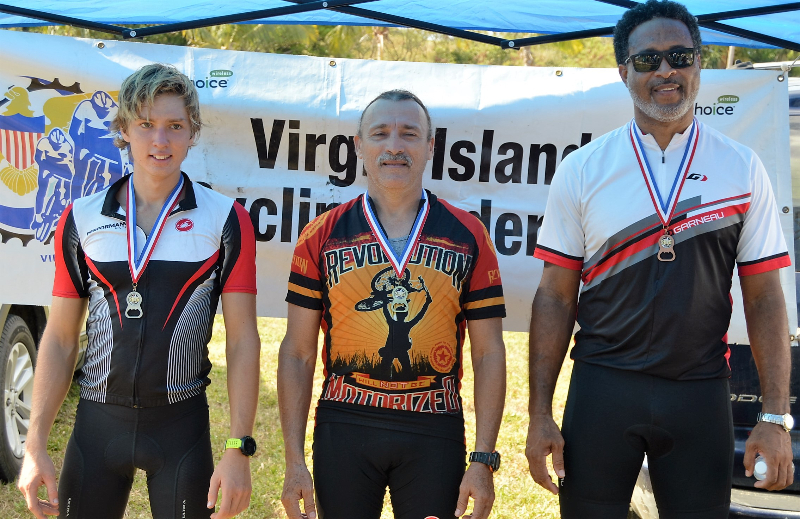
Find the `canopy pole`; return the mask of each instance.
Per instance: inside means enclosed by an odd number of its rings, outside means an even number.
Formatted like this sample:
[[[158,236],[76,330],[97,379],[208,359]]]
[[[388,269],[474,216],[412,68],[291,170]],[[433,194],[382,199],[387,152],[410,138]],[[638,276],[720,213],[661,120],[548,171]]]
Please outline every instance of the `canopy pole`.
[[[127,38],[140,37],[225,24],[250,21],[256,19],[269,18],[318,10],[342,6],[371,2],[376,0],[320,0],[297,5],[281,7],[201,19],[189,22],[181,22],[134,29],[124,29],[123,36]]]
[[[98,23],[80,19],[18,7],[4,4],[0,4],[0,12],[36,19],[63,25],[69,25],[81,28],[122,36],[128,29],[113,25]]]

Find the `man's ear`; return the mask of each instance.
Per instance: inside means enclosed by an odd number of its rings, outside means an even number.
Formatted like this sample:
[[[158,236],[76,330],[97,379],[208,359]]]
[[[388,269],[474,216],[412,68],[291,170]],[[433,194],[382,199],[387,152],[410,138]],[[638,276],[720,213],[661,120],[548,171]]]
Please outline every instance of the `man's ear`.
[[[622,64],[618,65],[618,71],[621,78],[624,84],[627,86],[627,84],[628,68],[626,64]]]
[[[354,135],[354,144],[357,156],[359,159],[363,159],[361,149],[361,139],[358,135]]]

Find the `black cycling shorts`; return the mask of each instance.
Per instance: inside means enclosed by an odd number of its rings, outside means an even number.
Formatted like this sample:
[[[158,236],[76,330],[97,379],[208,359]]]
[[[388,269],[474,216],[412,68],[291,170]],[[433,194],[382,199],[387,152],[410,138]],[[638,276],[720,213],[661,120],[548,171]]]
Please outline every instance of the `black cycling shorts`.
[[[675,381],[640,373],[575,362],[563,422],[565,473],[559,492],[562,519],[585,519],[626,518],[633,489],[646,452],[654,494],[661,519],[727,519],[729,514],[734,443],[728,378],[691,381]]]
[[[322,519],[380,519],[386,487],[388,487],[395,519],[454,519],[460,484],[465,471],[466,449],[464,444],[451,439],[353,424],[324,422],[317,424],[314,431],[313,458],[313,469],[318,517]]]
[[[208,408],[205,393],[177,403],[151,408],[132,408],[80,399],[74,429],[68,444],[58,489],[61,518],[111,519],[123,517],[136,470],[141,469],[146,472],[152,517],[156,519],[195,518],[208,518],[213,511],[206,507],[209,486],[214,467],[210,441]]]

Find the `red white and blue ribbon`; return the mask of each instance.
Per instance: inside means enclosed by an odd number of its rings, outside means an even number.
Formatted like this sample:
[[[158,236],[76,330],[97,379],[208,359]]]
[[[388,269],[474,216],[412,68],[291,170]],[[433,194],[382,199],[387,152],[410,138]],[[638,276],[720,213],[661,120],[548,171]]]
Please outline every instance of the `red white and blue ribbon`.
[[[426,192],[423,188],[422,193],[422,205],[409,235],[403,252],[399,258],[395,256],[394,251],[390,245],[389,240],[378,220],[369,201],[368,193],[364,193],[362,198],[364,214],[371,229],[373,234],[378,241],[384,253],[392,264],[398,279],[402,278],[406,267],[415,249],[429,212],[429,200]]]
[[[126,220],[128,248],[128,261],[133,284],[137,284],[148,263],[169,215],[177,204],[184,182],[182,174],[179,181],[165,202],[151,231],[148,236],[143,248],[137,257],[136,234],[136,208],[133,175],[131,175],[127,184]]]
[[[694,156],[699,138],[699,126],[695,118],[688,130],[690,132],[680,164],[666,199],[662,195],[655,180],[634,121],[630,122],[629,129],[631,142],[653,204],[665,230],[668,228],[676,207]]]

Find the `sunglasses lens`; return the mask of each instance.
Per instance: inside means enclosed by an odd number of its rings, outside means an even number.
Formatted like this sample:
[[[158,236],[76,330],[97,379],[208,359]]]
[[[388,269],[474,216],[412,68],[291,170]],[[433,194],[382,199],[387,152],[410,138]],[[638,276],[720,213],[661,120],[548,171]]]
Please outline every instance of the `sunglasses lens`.
[[[643,53],[632,56],[632,59],[635,71],[640,72],[645,72],[654,71],[658,69],[661,63],[662,58],[659,53]]]
[[[666,58],[669,64],[674,68],[685,68],[691,66],[694,61],[694,51],[690,49],[683,49],[683,50],[671,52],[666,55]]]

